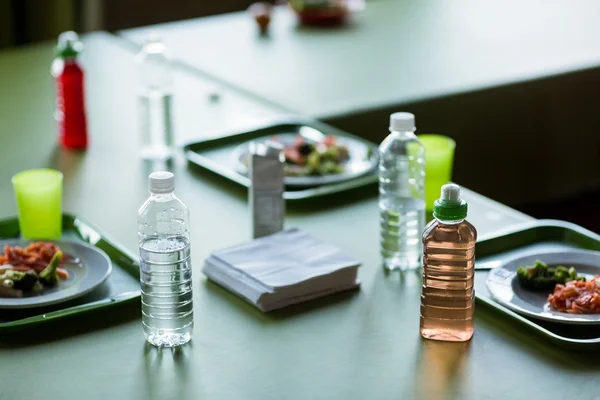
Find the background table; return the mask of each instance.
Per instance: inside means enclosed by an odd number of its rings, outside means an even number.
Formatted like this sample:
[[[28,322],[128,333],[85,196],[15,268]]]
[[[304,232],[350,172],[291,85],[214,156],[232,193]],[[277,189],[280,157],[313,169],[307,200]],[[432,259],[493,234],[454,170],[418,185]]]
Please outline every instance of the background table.
[[[269,37],[259,38],[255,21],[245,11],[121,31],[122,36],[139,44],[143,43],[150,30],[159,33],[181,62],[271,101],[303,114],[324,118],[392,105],[409,103],[458,93],[478,90],[600,66],[600,53],[594,33],[599,33],[596,16],[600,11],[600,3],[588,0],[580,1],[575,5],[557,1],[532,0],[527,2],[512,0],[499,3],[484,3],[474,0],[461,0],[440,3],[434,0],[408,1],[380,0],[368,2],[364,12],[357,13],[346,27],[329,29],[298,27],[294,13],[286,7],[277,7],[273,17]]]
[[[600,14],[600,3],[593,0],[573,2],[539,0],[490,2],[463,0],[444,2],[432,0],[368,1],[365,11],[354,15],[353,22],[344,28],[323,29],[298,27],[293,12],[282,6],[274,14],[270,37],[260,38],[254,22],[246,11],[122,31],[120,35],[140,46],[151,30],[162,35],[181,65],[289,110],[322,119],[345,130],[379,142],[388,134],[389,113],[400,110],[410,111],[416,114],[418,132],[447,134],[458,142],[455,166],[455,179],[487,196],[513,206],[567,198],[600,188],[600,158],[597,153],[600,145],[597,86],[600,76],[600,47],[596,44],[600,31],[596,16]]]
[[[195,329],[192,343],[177,350],[158,350],[144,343],[138,305],[131,305],[0,338],[0,399],[62,399],[76,396],[87,399],[125,398],[230,399],[382,399],[413,398],[510,399],[572,396],[575,391],[580,398],[593,398],[598,392],[598,356],[564,352],[545,343],[505,317],[481,306],[476,313],[476,334],[469,344],[451,344],[422,341],[418,334],[420,281],[416,274],[384,274],[379,262],[377,200],[369,193],[349,199],[341,199],[290,208],[286,224],[296,226],[341,247],[364,262],[360,270],[362,288],[265,315],[205,278],[200,271],[202,261],[212,250],[247,240],[251,229],[245,191],[188,166],[180,156],[170,168],[176,173],[177,193],[190,208],[194,285]],[[146,197],[146,176],[155,167],[137,159],[134,53],[117,38],[101,33],[86,37],[87,97],[91,139],[90,149],[80,154],[55,148],[52,81],[47,70],[53,47],[51,43],[0,53],[0,71],[13,71],[0,77],[4,101],[0,102],[3,156],[0,177],[0,218],[16,214],[10,180],[12,174],[25,168],[54,167],[64,171],[64,210],[83,216],[132,251],[137,252],[136,210]],[[280,111],[230,91],[226,87],[180,70],[176,74],[175,113],[179,138],[191,137],[198,132],[234,129],[280,115]],[[526,215],[466,190],[471,220],[483,235],[531,220]],[[205,103],[205,95],[216,89],[222,93],[223,104]]]

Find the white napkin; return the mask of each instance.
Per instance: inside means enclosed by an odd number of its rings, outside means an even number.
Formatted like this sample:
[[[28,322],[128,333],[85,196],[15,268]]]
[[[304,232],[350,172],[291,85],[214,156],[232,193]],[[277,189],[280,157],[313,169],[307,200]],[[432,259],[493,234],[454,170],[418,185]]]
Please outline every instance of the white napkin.
[[[262,310],[266,311],[358,286],[357,271],[360,262],[334,246],[326,244],[316,238],[296,229],[290,229],[243,244],[215,252],[207,258],[203,271],[210,279],[243,297]]]

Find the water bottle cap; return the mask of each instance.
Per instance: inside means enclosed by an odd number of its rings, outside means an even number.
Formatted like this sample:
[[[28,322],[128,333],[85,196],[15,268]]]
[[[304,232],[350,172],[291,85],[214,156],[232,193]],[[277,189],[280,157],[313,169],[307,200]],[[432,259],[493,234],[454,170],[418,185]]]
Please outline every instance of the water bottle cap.
[[[460,197],[460,187],[453,183],[448,183],[450,184],[443,185],[441,189],[441,195],[439,199],[434,202],[434,206],[433,215],[436,219],[450,221],[458,221],[466,218],[468,209],[468,204]]]
[[[149,191],[156,194],[167,193],[172,193],[175,189],[175,183],[174,174],[170,172],[166,171],[159,171],[151,173],[149,177],[148,182]]]
[[[412,113],[404,112],[398,112],[391,114],[390,119],[390,128],[389,126],[390,131],[403,132],[409,131],[413,131],[416,129],[415,124],[415,117]]]

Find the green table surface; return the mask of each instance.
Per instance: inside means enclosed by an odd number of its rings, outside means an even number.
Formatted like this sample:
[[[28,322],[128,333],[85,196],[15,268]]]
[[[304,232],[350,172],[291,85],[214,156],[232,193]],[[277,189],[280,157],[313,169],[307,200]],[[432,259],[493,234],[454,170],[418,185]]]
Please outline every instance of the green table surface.
[[[364,110],[410,103],[442,96],[516,83],[600,65],[600,47],[596,44],[600,31],[596,18],[600,13],[600,2],[593,0],[566,2],[562,0],[510,0],[498,2],[471,0],[438,1],[434,0],[377,0],[367,2],[364,11],[357,13],[346,27],[326,29],[298,27],[295,15],[285,6],[273,14],[270,37],[263,38],[258,35],[255,23],[246,12],[242,12],[126,30],[119,34],[140,45],[151,30],[161,34],[180,62],[294,111],[320,118],[349,114]]]
[[[342,248],[362,260],[360,289],[265,314],[205,279],[200,271],[203,259],[213,250],[250,239],[249,213],[244,190],[209,175],[190,168],[180,156],[171,167],[176,175],[177,193],[190,208],[194,285],[195,329],[192,343],[176,350],[159,350],[144,343],[138,304],[80,317],[0,338],[0,399],[313,399],[519,399],[574,397],[590,400],[599,394],[598,366],[595,355],[571,353],[551,347],[503,316],[482,307],[476,313],[476,334],[467,345],[421,341],[418,332],[420,278],[414,274],[384,274],[379,262],[377,202],[370,194],[293,207],[288,214],[286,225],[298,227]],[[0,53],[0,129],[3,149],[0,172],[0,217],[10,217],[16,213],[10,182],[11,175],[23,169],[50,166],[64,171],[64,209],[87,219],[130,250],[136,252],[136,210],[146,197],[146,176],[153,167],[137,158],[134,54],[116,38],[102,32],[86,37],[87,100],[91,145],[85,154],[57,149],[53,119],[53,87],[48,71],[53,45],[45,44]],[[178,70],[175,115],[180,140],[202,132],[229,131],[280,113],[216,84]],[[470,219],[483,235],[525,222],[532,218],[469,191],[464,191],[471,208]],[[216,89],[223,91],[223,104],[205,103],[205,92]]]

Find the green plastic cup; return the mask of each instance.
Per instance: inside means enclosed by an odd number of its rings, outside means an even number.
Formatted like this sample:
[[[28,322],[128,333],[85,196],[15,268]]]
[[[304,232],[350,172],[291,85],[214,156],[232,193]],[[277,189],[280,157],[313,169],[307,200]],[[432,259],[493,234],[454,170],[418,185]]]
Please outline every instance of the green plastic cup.
[[[60,239],[62,228],[62,219],[61,206],[63,174],[59,171],[51,169],[34,169],[21,172],[13,176],[12,181],[17,203],[19,218],[19,225],[22,237],[28,239]]]
[[[442,186],[451,181],[454,155],[456,144],[454,140],[446,136],[434,134],[422,134],[417,136],[424,146],[425,150],[425,184],[426,206],[426,211],[432,211],[434,202],[439,198]]]

